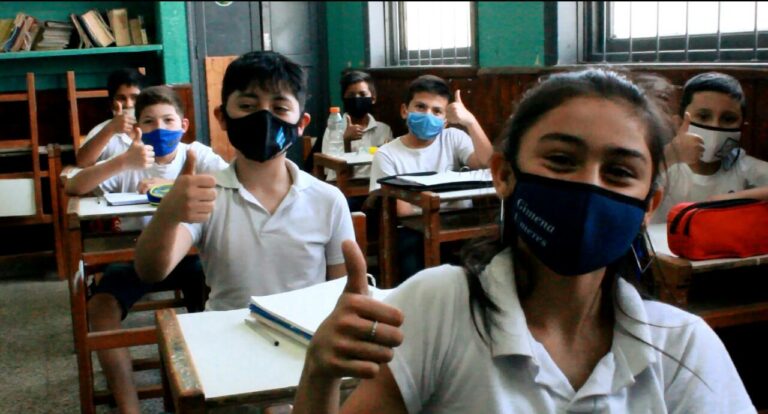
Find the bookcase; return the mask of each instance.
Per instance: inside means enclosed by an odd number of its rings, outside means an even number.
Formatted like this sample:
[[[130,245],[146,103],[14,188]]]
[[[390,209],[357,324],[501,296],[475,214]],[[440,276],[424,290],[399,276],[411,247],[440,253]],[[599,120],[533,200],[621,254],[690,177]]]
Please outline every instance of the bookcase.
[[[13,18],[19,10],[42,20],[58,20],[69,21],[69,13],[82,14],[94,8],[104,11],[117,8],[127,8],[130,17],[143,15],[150,45],[83,49],[68,49],[57,51],[40,51],[0,53],[0,92],[17,90],[23,84],[27,72],[35,72],[39,91],[66,88],[66,70],[73,70],[78,74],[78,88],[105,88],[107,75],[113,70],[123,67],[145,67],[152,83],[186,83],[190,82],[185,3],[180,2],[119,1],[39,2],[8,1],[0,3],[0,18]]]

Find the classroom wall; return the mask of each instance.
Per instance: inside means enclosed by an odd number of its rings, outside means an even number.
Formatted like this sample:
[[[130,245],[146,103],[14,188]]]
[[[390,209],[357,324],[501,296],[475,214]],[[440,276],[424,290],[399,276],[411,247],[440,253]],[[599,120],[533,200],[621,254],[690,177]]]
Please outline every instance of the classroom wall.
[[[544,18],[544,2],[521,2],[477,2],[476,20],[478,55],[478,67],[485,68],[517,66],[522,67],[539,67],[544,65],[545,41]],[[328,82],[331,105],[336,106],[341,104],[339,85],[340,73],[346,68],[352,67],[363,68],[366,63],[366,2],[354,1],[350,2],[326,2],[328,60]]]

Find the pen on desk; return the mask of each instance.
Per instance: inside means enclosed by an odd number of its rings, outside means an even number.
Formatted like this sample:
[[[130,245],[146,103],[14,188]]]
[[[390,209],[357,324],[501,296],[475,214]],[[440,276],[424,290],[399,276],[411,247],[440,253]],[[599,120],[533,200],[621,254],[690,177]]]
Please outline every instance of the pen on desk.
[[[275,346],[279,346],[279,340],[278,340],[268,332],[268,328],[262,324],[258,323],[260,324],[257,324],[257,329],[255,329],[255,331]]]

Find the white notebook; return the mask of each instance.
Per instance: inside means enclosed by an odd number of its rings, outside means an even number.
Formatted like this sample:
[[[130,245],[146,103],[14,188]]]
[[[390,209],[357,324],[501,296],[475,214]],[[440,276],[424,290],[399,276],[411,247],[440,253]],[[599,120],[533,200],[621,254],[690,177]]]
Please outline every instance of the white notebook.
[[[421,185],[426,186],[434,186],[442,184],[469,182],[492,182],[492,179],[490,169],[485,169],[481,170],[474,170],[461,172],[451,171],[429,175],[406,175],[398,176],[399,179]]]
[[[149,204],[149,201],[146,194],[130,193],[107,193],[103,195],[109,206],[121,206],[126,205],[145,204]]]
[[[266,325],[303,343],[308,344],[318,327],[333,310],[346,284],[346,277],[344,277],[301,289],[273,295],[263,296],[252,296],[250,303],[251,317]],[[374,299],[381,301],[390,293],[392,289],[380,289],[370,286],[369,291]]]

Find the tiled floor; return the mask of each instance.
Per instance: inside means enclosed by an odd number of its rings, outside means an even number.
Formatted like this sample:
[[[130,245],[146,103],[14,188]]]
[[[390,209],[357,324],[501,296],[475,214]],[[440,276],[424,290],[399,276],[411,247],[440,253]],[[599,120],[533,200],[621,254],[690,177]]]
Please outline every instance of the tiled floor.
[[[67,285],[54,274],[55,265],[52,259],[36,257],[22,260],[0,260],[0,379],[0,413],[76,413],[80,412],[76,360],[74,351]],[[131,314],[125,324],[135,326],[152,322],[152,313]],[[142,401],[142,412],[151,413],[162,412],[162,402],[158,400]],[[137,383],[159,382],[159,374],[155,371],[137,375]],[[147,346],[131,350],[136,355],[146,356],[156,353],[156,347]],[[113,411],[107,405],[98,408],[99,414]],[[99,374],[97,387],[104,388],[104,380]],[[94,355],[95,366],[99,369]]]

